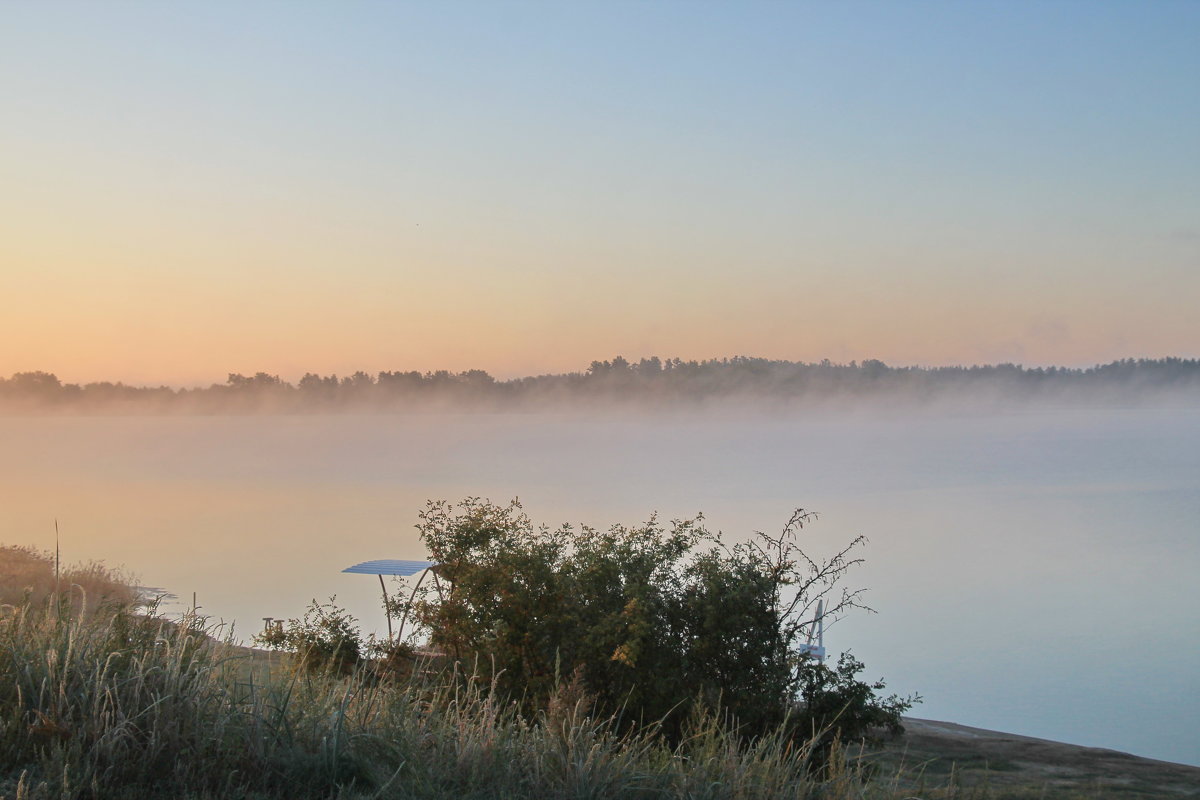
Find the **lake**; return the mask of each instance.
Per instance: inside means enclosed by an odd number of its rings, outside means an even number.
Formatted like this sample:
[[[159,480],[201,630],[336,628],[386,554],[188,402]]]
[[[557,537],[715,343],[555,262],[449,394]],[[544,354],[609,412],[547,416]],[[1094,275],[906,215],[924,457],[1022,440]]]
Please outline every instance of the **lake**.
[[[488,415],[189,417],[0,417],[0,542],[54,548],[54,518],[59,519],[64,561],[99,559],[129,568],[143,584],[169,590],[190,606],[193,591],[203,613],[235,622],[244,637],[262,627],[261,617],[298,617],[311,599],[335,596],[372,631],[384,627],[375,578],[339,572],[359,560],[425,556],[413,527],[426,498],[520,498],[535,522],[598,525],[705,515],[708,525],[734,540],[753,530],[777,530],[797,506],[822,515],[805,535],[814,554],[828,553],[860,532],[868,537],[867,564],[849,577],[879,613],[853,615],[827,629],[826,644],[833,654],[849,648],[867,667],[866,678],[885,677],[890,691],[924,695],[915,715],[1200,765],[1200,465],[1200,409],[1025,410],[1010,413],[824,412],[805,414]]]

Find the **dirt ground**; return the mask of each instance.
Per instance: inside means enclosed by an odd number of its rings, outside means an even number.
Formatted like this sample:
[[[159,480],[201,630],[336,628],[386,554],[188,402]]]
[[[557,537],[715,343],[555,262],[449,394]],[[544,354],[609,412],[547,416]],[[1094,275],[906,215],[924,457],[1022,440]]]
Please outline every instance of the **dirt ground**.
[[[981,729],[940,721],[905,718],[906,735],[886,746],[883,752],[865,756],[866,761],[878,763],[884,775],[902,768],[908,785],[919,792],[922,786],[945,786],[951,782],[966,789],[988,787],[990,798],[1101,798],[1119,800],[1155,798],[1200,798],[1200,768],[1143,758],[1107,749],[1091,748]]]

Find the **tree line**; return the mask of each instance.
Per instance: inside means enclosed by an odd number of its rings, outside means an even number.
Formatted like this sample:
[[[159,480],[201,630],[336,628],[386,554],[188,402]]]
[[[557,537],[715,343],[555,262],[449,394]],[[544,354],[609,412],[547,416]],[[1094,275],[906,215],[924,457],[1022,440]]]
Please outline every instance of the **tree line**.
[[[593,362],[583,371],[499,380],[483,370],[355,372],[344,376],[307,373],[296,384],[264,371],[249,376],[230,372],[225,382],[200,388],[130,385],[119,382],[66,383],[50,372],[20,372],[0,381],[0,410],[9,413],[75,412],[204,413],[321,413],[341,411],[399,411],[446,407],[489,410],[535,406],[573,406],[637,404],[680,406],[735,401],[782,405],[904,398],[917,403],[959,398],[973,400],[1042,400],[1078,403],[1122,403],[1170,396],[1192,401],[1200,398],[1200,358],[1125,359],[1085,368],[1030,367],[1014,364],[927,367],[890,366],[878,360],[799,362],[740,356],[703,361],[653,357],[633,361],[620,357]]]

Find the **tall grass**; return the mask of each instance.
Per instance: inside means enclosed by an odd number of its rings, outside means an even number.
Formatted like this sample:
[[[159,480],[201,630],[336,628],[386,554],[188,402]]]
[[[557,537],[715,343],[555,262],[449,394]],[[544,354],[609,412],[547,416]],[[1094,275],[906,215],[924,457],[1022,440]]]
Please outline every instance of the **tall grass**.
[[[54,554],[23,546],[0,546],[0,605],[14,606],[29,602],[36,606],[44,603],[57,593],[70,600],[78,608],[81,602],[92,608],[106,601],[128,606],[139,600],[139,593],[130,576],[97,562],[89,562],[70,566],[60,571]]]
[[[807,750],[779,734],[745,742],[729,731],[715,714],[696,717],[683,743],[672,746],[650,729],[618,736],[615,722],[589,716],[587,705],[566,687],[545,712],[529,718],[486,683],[456,672],[413,671],[415,676],[398,680],[365,666],[346,676],[270,668],[252,652],[221,641],[216,630],[194,616],[172,623],[125,603],[65,603],[48,598],[14,604],[0,620],[0,796],[7,798],[447,798],[738,798],[907,798],[897,776],[874,782],[847,758],[835,757],[833,771],[818,781],[807,770]],[[922,796],[966,797],[952,788]]]

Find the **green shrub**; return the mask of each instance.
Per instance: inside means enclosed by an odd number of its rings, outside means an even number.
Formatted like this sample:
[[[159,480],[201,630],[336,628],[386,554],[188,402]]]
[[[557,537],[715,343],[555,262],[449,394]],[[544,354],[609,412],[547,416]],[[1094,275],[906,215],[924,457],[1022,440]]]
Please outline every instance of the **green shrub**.
[[[857,677],[866,667],[849,653],[842,653],[836,667],[832,668],[814,659],[804,659],[800,669],[800,700],[795,721],[800,733],[808,737],[813,754],[813,764],[819,768],[827,764],[835,742],[848,743],[877,744],[884,736],[902,733],[901,715],[920,700],[919,696],[900,697],[894,694],[884,698],[875,694],[887,688],[882,680],[871,683],[860,681]]]
[[[331,672],[341,675],[348,674],[362,659],[364,650],[356,620],[335,603],[335,598],[330,598],[329,602],[321,604],[314,600],[301,619],[288,620],[286,625],[272,626],[253,637],[255,643],[267,648],[291,651],[294,655],[294,664],[298,670],[309,672]]]
[[[615,526],[607,530],[536,527],[515,501],[504,507],[470,497],[456,506],[432,501],[421,515],[420,534],[435,562],[438,581],[409,608],[401,601],[393,611],[411,613],[436,648],[461,663],[480,665],[504,695],[518,699],[528,714],[547,707],[555,687],[574,676],[600,715],[617,715],[629,729],[654,722],[673,740],[678,741],[690,716],[710,708],[747,736],[762,735],[788,721],[800,732],[825,722],[804,692],[820,694],[826,686],[865,706],[845,709],[856,719],[874,711],[900,714],[908,701],[892,698],[879,702],[872,687],[836,671],[837,682],[813,683],[821,673],[798,647],[815,624],[859,606],[860,592],[841,589],[837,581],[859,561],[851,552],[864,541],[859,537],[831,559],[816,562],[797,546],[799,531],[816,516],[798,510],[778,537],[759,534],[746,544],[729,546],[703,528],[701,518],[662,525],[655,519],[637,528]],[[846,721],[834,730],[855,739],[861,731]]]

